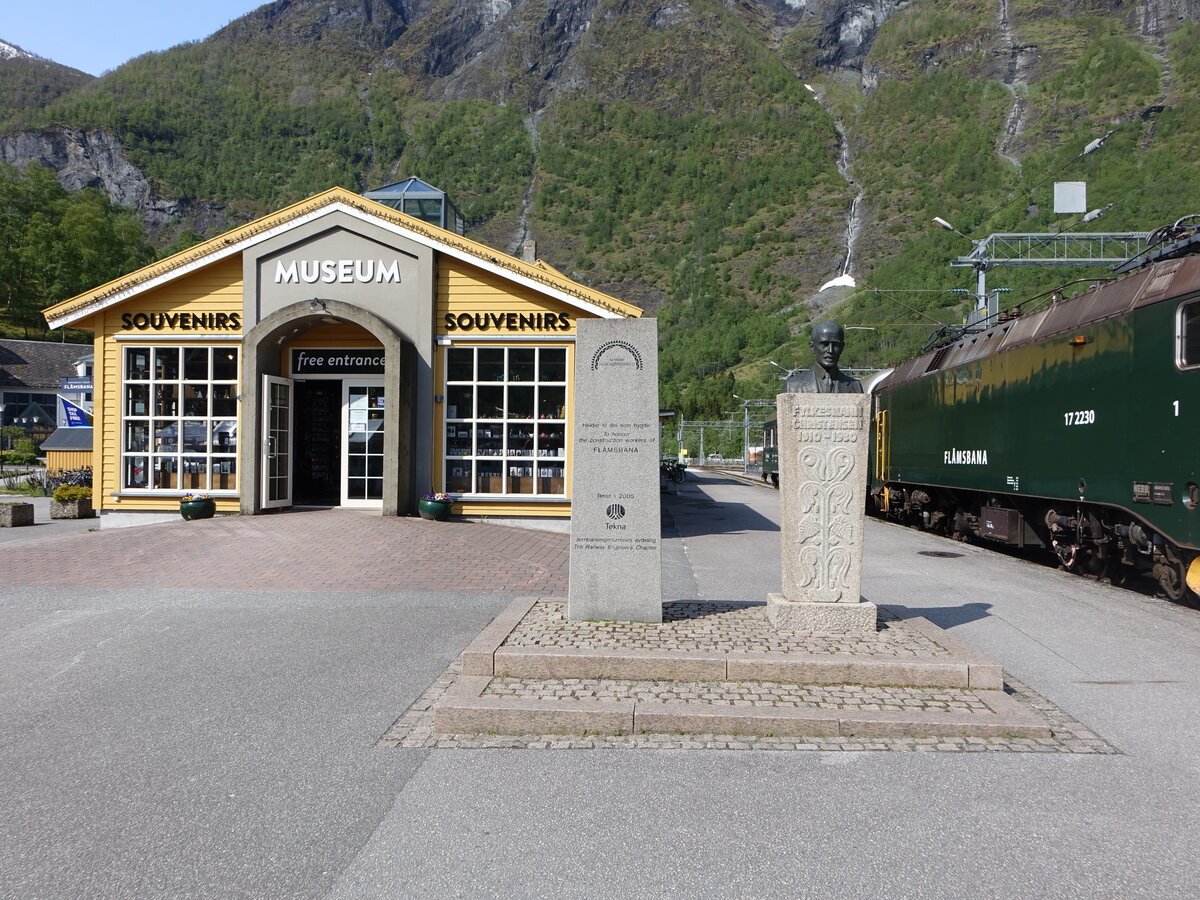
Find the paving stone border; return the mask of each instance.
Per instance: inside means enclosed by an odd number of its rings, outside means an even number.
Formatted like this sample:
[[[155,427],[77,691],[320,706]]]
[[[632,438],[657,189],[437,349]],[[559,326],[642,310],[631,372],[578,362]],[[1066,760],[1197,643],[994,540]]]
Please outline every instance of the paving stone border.
[[[874,638],[837,635],[791,636],[778,634],[769,621],[763,603],[665,603],[663,623],[600,622],[567,622],[564,602],[558,598],[519,597],[489,624],[464,651],[464,675],[505,676],[538,679],[575,678],[699,681],[767,681],[795,683],[956,687],[998,690],[1001,686],[1001,667],[931,623],[899,607],[884,607]]]
[[[748,736],[796,736],[898,737],[907,735],[977,737],[1007,736],[1050,737],[1050,728],[1040,717],[1028,714],[1000,690],[949,691],[944,688],[892,688],[887,697],[892,703],[871,703],[872,696],[857,685],[812,687],[753,681],[738,683],[643,682],[609,679],[527,680],[464,675],[444,694],[435,711],[434,727],[440,733],[478,733],[533,734],[563,732],[579,734],[694,733],[730,733]],[[813,701],[781,702],[769,696],[789,687],[796,693],[812,690]],[[717,699],[704,699],[703,694],[716,695]],[[675,690],[654,688],[655,683]],[[575,693],[562,690],[568,684]],[[838,702],[828,702],[839,693]]]
[[[667,733],[571,735],[567,734],[507,735],[481,733],[441,734],[434,730],[434,714],[437,704],[462,676],[462,656],[458,657],[375,743],[378,749],[462,749],[657,750],[824,751],[952,752],[983,753],[1045,753],[1099,755],[1119,755],[1119,750],[1076,719],[1011,675],[1005,676],[1005,692],[1010,699],[1031,714],[1042,716],[1051,729],[1049,737],[900,737],[868,739],[836,736],[793,738],[708,733],[684,735]]]

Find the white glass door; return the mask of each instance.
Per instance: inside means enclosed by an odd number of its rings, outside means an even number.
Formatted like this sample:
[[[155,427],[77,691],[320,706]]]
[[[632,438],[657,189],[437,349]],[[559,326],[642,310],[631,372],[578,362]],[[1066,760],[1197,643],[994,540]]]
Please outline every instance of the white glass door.
[[[382,508],[384,459],[385,405],[383,381],[378,379],[347,377],[344,382],[344,422],[342,506]]]
[[[261,469],[262,473],[263,508],[278,508],[292,506],[291,487],[292,380],[264,375],[263,380],[263,420]]]

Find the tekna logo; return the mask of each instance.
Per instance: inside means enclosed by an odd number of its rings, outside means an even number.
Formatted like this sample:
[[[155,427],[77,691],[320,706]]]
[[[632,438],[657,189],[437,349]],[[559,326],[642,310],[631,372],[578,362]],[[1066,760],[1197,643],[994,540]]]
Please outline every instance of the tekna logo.
[[[639,371],[643,369],[643,360],[640,352],[633,344],[622,340],[610,340],[597,348],[593,354],[590,367],[593,372],[602,367],[628,367],[632,365]]]
[[[381,259],[374,260],[334,259],[312,259],[308,260],[277,261],[274,278],[275,284],[315,284],[386,283],[401,284],[400,264],[399,260],[386,261]]]

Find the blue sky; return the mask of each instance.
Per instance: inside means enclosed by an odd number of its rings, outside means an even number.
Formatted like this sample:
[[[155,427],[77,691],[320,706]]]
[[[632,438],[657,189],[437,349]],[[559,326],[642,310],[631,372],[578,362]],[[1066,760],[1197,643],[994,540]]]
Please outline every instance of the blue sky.
[[[175,0],[54,0],[46,5],[30,0],[9,0],[0,16],[0,39],[35,54],[94,75],[98,75],[146,52],[163,50],[181,43],[205,38],[235,19],[263,5],[263,0],[200,0],[199,4]]]

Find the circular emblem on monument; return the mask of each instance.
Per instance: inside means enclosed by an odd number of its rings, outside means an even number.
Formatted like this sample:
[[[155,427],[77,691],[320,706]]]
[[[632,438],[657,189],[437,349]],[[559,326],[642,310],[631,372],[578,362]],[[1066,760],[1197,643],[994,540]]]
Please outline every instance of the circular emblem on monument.
[[[620,504],[612,504],[607,507],[606,514],[610,520],[618,520],[623,519],[626,513],[624,506]]]
[[[593,355],[591,363],[591,371],[597,371],[601,366],[628,367],[631,363],[639,371],[643,369],[643,360],[641,354],[633,344],[622,340],[611,340],[598,347]],[[604,356],[614,350],[625,352],[612,354],[607,362],[602,361]]]

